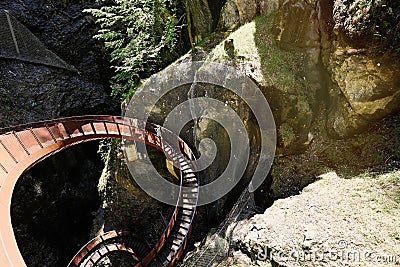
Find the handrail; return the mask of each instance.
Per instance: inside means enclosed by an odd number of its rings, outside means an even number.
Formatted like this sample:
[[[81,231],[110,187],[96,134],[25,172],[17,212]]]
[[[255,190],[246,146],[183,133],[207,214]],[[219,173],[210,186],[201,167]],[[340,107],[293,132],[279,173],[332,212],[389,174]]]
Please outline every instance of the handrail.
[[[147,256],[142,259],[138,266],[142,266],[151,263],[163,246],[170,235],[180,211],[179,204],[183,196],[183,179],[184,175],[181,163],[178,159],[181,152],[192,167],[192,171],[196,173],[196,177],[198,181],[197,169],[194,160],[194,154],[183,140],[168,130],[160,126],[135,119],[102,115],[103,116],[91,115],[87,116],[79,116],[31,123],[0,129],[0,216],[9,219],[0,221],[0,266],[26,266],[19,251],[13,233],[9,211],[12,193],[15,184],[21,174],[40,161],[68,147],[84,142],[107,138],[126,138],[145,143],[154,147],[163,152],[167,156],[177,159],[173,162],[180,168],[180,177],[179,196],[172,216],[158,243]],[[178,250],[174,250],[169,266],[173,265],[180,257],[190,235],[198,201],[199,183],[197,182],[196,200],[189,226]],[[162,130],[162,137],[157,136],[156,128]],[[168,147],[172,155],[169,155],[163,147]],[[174,149],[174,141],[177,147]]]

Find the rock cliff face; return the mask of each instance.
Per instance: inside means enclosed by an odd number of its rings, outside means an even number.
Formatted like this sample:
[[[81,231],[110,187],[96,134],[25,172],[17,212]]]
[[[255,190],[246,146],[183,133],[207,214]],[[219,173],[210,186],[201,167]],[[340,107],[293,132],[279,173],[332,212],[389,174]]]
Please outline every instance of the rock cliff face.
[[[350,164],[354,170],[383,163],[380,151],[359,152],[360,147],[369,146],[365,140],[372,140],[368,137],[363,141],[356,137],[356,141],[340,143],[345,148],[339,153],[336,148],[336,138],[349,138],[364,131],[386,116],[397,112],[399,104],[398,100],[399,83],[395,73],[399,66],[396,61],[389,58],[398,58],[397,52],[392,49],[385,50],[385,44],[373,42],[363,47],[344,31],[340,31],[340,22],[336,19],[337,7],[342,2],[329,0],[311,1],[280,1],[228,0],[223,3],[219,16],[209,16],[212,4],[201,1],[187,1],[193,9],[201,7],[206,14],[202,20],[193,18],[193,26],[204,40],[197,53],[192,53],[179,61],[209,60],[226,63],[238,69],[254,80],[268,100],[274,114],[278,135],[278,148],[274,166],[264,186],[257,197],[264,206],[270,204],[272,199],[288,196],[296,193],[316,178],[324,168],[335,165]],[[188,95],[189,87],[182,93],[175,92],[157,108],[158,113],[152,117],[154,122],[163,123],[163,117],[175,106],[185,99],[204,96],[215,98],[230,105],[241,117],[251,137],[251,166],[242,181],[249,181],[257,156],[257,148],[260,144],[257,128],[252,113],[238,97],[224,90],[200,85],[192,96]],[[206,153],[211,147],[198,147],[200,139],[209,137],[218,143],[218,160],[208,170],[210,175],[205,174],[203,183],[208,183],[207,177],[215,177],[226,168],[230,143],[224,131],[215,123],[203,117],[195,126],[193,132],[185,131],[182,136],[202,153]],[[210,217],[222,217],[227,210],[228,197],[211,207]],[[219,17],[217,30],[226,32],[205,37],[212,26],[212,20]],[[359,162],[353,165],[349,160],[356,150],[360,155]],[[214,46],[215,39],[224,34],[220,43]],[[215,113],[211,108],[207,113]]]
[[[32,64],[20,61],[1,59],[1,100],[6,108],[1,110],[1,126],[7,126],[31,121],[55,118],[62,116],[70,116],[80,114],[91,114],[102,113],[111,110],[110,100],[107,95],[109,72],[108,64],[100,43],[92,38],[96,31],[96,27],[91,22],[89,18],[82,12],[84,8],[94,5],[95,1],[88,2],[84,4],[79,1],[61,2],[45,0],[27,3],[10,1],[1,1],[0,8],[6,10],[33,33],[47,47],[67,62],[77,68],[80,73],[75,73],[55,68]]]
[[[247,0],[241,1],[227,0],[222,8],[218,28],[226,32],[221,43],[213,47],[205,47],[211,54],[199,58],[231,64],[255,81],[268,100],[275,117],[278,135],[277,154],[272,170],[265,184],[256,194],[258,204],[268,206],[272,199],[287,197],[296,194],[328,169],[333,169],[343,176],[358,174],[366,168],[376,168],[383,165],[391,164],[397,165],[399,155],[396,151],[398,147],[397,119],[389,119],[398,113],[400,84],[396,73],[399,67],[398,43],[392,45],[398,33],[393,29],[384,36],[379,28],[388,26],[383,20],[389,21],[398,30],[399,20],[392,16],[397,7],[389,3],[383,7],[378,4],[363,9],[365,1],[358,1],[350,7],[351,12],[347,14],[349,2],[328,0],[314,1],[259,1]],[[230,145],[227,141],[219,140],[223,135],[218,133],[218,127],[204,119],[197,135],[203,137],[219,136],[218,141],[222,144]],[[251,115],[238,98],[230,104],[245,122],[251,121]],[[235,98],[228,94],[210,94],[206,95],[224,101]],[[364,30],[357,34],[353,29],[349,29],[350,24]],[[383,14],[382,8],[386,8],[384,19],[376,19],[376,14]],[[370,16],[371,20],[355,18],[361,14]],[[259,146],[255,137],[254,147]],[[221,164],[216,169],[225,167]],[[205,41],[206,45],[214,43]]]
[[[20,22],[25,26],[46,45],[46,47],[55,53],[68,63],[76,67],[82,75],[82,77],[87,77],[98,86],[104,91],[109,79],[111,75],[107,58],[103,50],[101,43],[91,37],[98,31],[91,17],[82,12],[85,8],[92,8],[98,5],[95,0],[85,1],[76,0],[64,1],[41,0],[39,1],[2,1],[0,4],[0,9],[5,9]]]
[[[259,51],[261,64],[269,60],[263,57],[263,50],[270,54],[275,48],[292,56],[299,54],[300,58],[279,63],[281,56],[272,59],[281,66],[292,64],[293,60],[300,61],[305,65],[298,68],[291,67],[288,74],[292,73],[297,80],[297,86],[292,86],[292,90],[299,90],[295,93],[291,92],[292,97],[298,97],[303,94],[307,103],[313,112],[306,108],[301,111],[297,110],[298,115],[310,118],[305,120],[305,128],[309,128],[312,117],[317,113],[315,109],[325,103],[329,111],[325,118],[327,123],[326,129],[332,136],[343,137],[360,132],[371,122],[397,111],[399,83],[394,74],[399,67],[393,57],[398,58],[396,50],[390,50],[390,44],[373,39],[374,30],[379,31],[379,27],[385,27],[386,22],[374,20],[374,10],[384,11],[378,4],[369,6],[363,11],[365,16],[371,16],[371,23],[355,18],[361,11],[362,1],[352,6],[349,14],[345,13],[346,5],[340,1],[227,1],[222,10],[220,25],[223,29],[234,29],[260,15],[264,16],[264,20],[259,18],[254,21],[264,28],[259,27],[254,38]],[[307,129],[302,133],[299,127],[290,123],[286,126],[287,118],[282,118],[284,131],[290,132],[294,128],[294,135],[303,136]],[[238,45],[238,52],[243,54],[240,37],[250,34],[251,29],[240,29],[234,38]],[[395,6],[389,5],[387,14],[383,20],[390,21],[396,25],[396,21],[390,12]],[[264,80],[268,80],[274,71],[270,65],[268,69],[264,67]],[[359,28],[361,37],[356,36],[355,30],[348,25],[353,18],[354,27]],[[272,87],[281,87],[276,81],[272,81]],[[255,79],[261,86],[265,85],[265,81]],[[269,42],[263,39],[266,35],[270,35]],[[278,112],[278,120],[284,112]],[[283,103],[285,107],[294,106]],[[392,33],[392,41],[396,33]],[[361,31],[366,28],[370,31]],[[268,46],[262,49],[261,45]],[[254,60],[244,60],[250,62]]]
[[[102,45],[92,38],[96,30],[90,19],[81,11],[85,8],[95,5],[95,1],[44,1],[1,1],[0,8],[8,10],[10,14],[35,34],[46,47],[79,70],[79,74],[65,70],[16,60],[0,59],[0,127],[15,125],[29,122],[75,115],[94,114],[107,114],[115,112],[108,95],[108,79],[110,75],[107,59],[102,50]],[[41,163],[19,179],[14,194],[12,206],[12,219],[17,241],[28,266],[65,266],[80,246],[88,241],[94,212],[99,207],[99,196],[97,192],[97,185],[103,164],[97,152],[97,144],[86,144],[67,150]]]
[[[217,26],[221,12],[221,9],[225,2],[225,0],[215,0],[211,1],[207,0],[184,0],[186,12],[187,12],[187,18],[190,23],[191,31],[193,39],[193,42],[197,43],[201,41],[213,32]]]
[[[103,86],[87,77],[72,73],[68,71],[45,66],[41,66],[16,60],[2,59],[0,62],[0,103],[3,108],[0,112],[1,119],[0,126],[5,127],[29,122],[69,116],[88,114],[101,114],[110,110],[110,101],[105,91]]]
[[[303,153],[321,130],[324,131],[323,126],[317,131],[319,120],[326,120],[326,111],[330,100],[328,94],[330,83],[329,74],[322,61],[323,50],[329,48],[330,44],[322,41],[329,34],[321,35],[321,27],[325,25],[320,22],[322,15],[316,3],[310,3],[299,1],[269,2],[268,7],[259,1],[256,8],[252,1],[241,1],[241,8],[255,15],[265,12],[251,22],[244,25],[229,35],[226,39],[233,43],[233,53],[229,53],[225,48],[226,41],[216,46],[211,52],[210,60],[221,62],[231,61],[239,69],[255,81],[266,97],[274,114],[278,135],[278,142],[277,159],[283,156]],[[294,192],[311,181],[313,178],[286,177],[279,173],[287,173],[280,164],[274,164],[272,172],[272,176],[268,178],[264,188],[262,190],[262,203],[267,206],[273,198]],[[239,111],[244,121],[251,117],[243,108],[238,106]],[[255,142],[255,148],[259,145]],[[255,8],[256,12],[251,12]]]
[[[363,32],[361,37],[352,35],[344,29],[343,18],[347,15],[340,7],[342,1],[234,1],[226,1],[222,9],[219,24],[220,29],[232,31],[223,42],[212,49],[210,59],[219,62],[231,62],[255,81],[267,98],[274,114],[278,135],[278,146],[276,162],[272,171],[273,191],[276,197],[291,194],[311,181],[312,177],[283,177],[288,175],[288,169],[302,169],[292,159],[305,154],[310,156],[310,143],[339,138],[347,138],[363,132],[385,116],[397,113],[399,105],[399,80],[395,73],[399,69],[398,60],[392,60],[400,55],[386,42],[374,39],[371,32]],[[292,163],[280,164],[284,157]],[[228,41],[232,51],[225,50]],[[378,30],[379,24],[368,25]],[[320,154],[321,159],[327,157]]]

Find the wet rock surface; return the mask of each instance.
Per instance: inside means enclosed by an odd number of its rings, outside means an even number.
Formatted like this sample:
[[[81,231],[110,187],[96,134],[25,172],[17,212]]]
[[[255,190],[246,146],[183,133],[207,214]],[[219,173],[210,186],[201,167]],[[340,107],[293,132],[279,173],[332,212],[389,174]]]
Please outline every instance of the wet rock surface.
[[[97,29],[92,18],[82,11],[86,8],[92,8],[98,6],[95,0],[85,1],[74,0],[70,1],[63,1],[41,0],[39,1],[2,1],[0,4],[0,9],[5,9],[20,22],[25,26],[51,50],[68,63],[73,65],[83,76],[88,77],[100,87],[104,90],[112,73],[110,73],[108,60],[101,43],[93,38],[97,31]]]
[[[107,60],[100,43],[93,38],[96,28],[88,16],[82,12],[84,8],[96,5],[94,1],[44,1],[1,1],[0,9],[5,9],[32,32],[48,48],[64,60],[78,69],[79,73],[18,60],[0,59],[0,127],[4,127],[36,121],[70,116],[94,114],[114,114],[119,109],[113,108],[108,92],[108,81],[111,74]],[[94,143],[72,148],[42,162],[20,178],[15,189],[12,205],[12,218],[15,233],[19,247],[28,266],[65,266],[80,247],[89,240],[94,213],[98,208],[100,201],[97,189],[97,185],[103,166],[100,156],[96,153],[98,144]]]
[[[23,62],[15,60],[4,59],[0,61],[0,101],[2,108],[0,111],[1,118],[0,127],[4,127],[36,121],[72,116],[87,114],[102,114],[109,113],[112,109],[110,103],[110,99],[105,92],[103,86],[97,84],[87,77],[82,76],[65,70]]]
[[[8,126],[26,122],[56,118],[63,116],[71,116],[81,114],[99,114],[112,113],[112,108],[108,94],[108,81],[110,73],[109,66],[100,42],[96,41],[93,37],[97,29],[91,21],[90,17],[81,12],[86,8],[96,5],[94,1],[84,3],[80,1],[71,1],[63,2],[45,0],[41,1],[1,1],[0,8],[6,10],[21,23],[26,27],[50,50],[77,69],[79,73],[17,60],[0,59],[0,100],[4,107],[1,111],[1,126]]]
[[[101,199],[101,204],[93,226],[91,236],[93,237],[111,230],[120,230],[129,231],[133,233],[143,240],[147,240],[150,244],[155,245],[162,234],[165,226],[164,217],[166,221],[169,221],[172,211],[168,206],[154,199],[141,190],[130,173],[125,158],[119,158],[118,155],[122,155],[121,144],[117,141],[112,141],[110,145],[110,149],[107,153],[107,157],[106,164],[98,183],[98,189]],[[141,175],[141,177],[145,177],[149,175],[149,167],[147,163],[138,161],[135,167],[135,175]],[[149,153],[159,161],[163,162],[163,155],[154,149]]]

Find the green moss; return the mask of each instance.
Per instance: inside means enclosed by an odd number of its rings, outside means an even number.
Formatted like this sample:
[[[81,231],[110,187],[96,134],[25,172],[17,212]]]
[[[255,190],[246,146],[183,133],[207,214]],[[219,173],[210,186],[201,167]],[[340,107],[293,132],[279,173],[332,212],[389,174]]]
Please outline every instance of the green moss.
[[[272,14],[255,18],[256,30],[254,37],[256,45],[261,61],[261,67],[265,81],[285,92],[293,92],[294,88],[302,87],[298,78],[302,70],[302,65],[304,61],[302,53],[294,50],[289,51],[281,49],[273,34],[273,25],[275,14]]]
[[[284,147],[290,146],[295,139],[296,137],[293,129],[290,125],[284,124],[282,124],[279,130],[281,135]]]

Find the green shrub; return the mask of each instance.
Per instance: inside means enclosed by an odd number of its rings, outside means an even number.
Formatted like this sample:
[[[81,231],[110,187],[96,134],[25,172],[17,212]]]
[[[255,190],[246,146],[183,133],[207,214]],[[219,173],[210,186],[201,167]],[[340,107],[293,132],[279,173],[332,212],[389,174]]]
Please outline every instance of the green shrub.
[[[141,79],[157,71],[174,57],[174,50],[178,35],[177,28],[176,9],[170,0],[98,0],[102,6],[97,9],[87,9],[84,11],[93,15],[100,28],[95,38],[104,41],[106,49],[110,52],[112,66],[115,68],[115,75],[111,80],[112,93],[115,97],[124,98],[132,93],[139,84]]]

